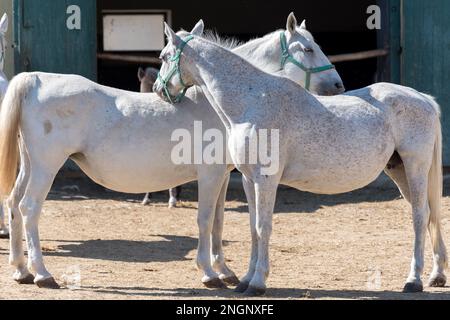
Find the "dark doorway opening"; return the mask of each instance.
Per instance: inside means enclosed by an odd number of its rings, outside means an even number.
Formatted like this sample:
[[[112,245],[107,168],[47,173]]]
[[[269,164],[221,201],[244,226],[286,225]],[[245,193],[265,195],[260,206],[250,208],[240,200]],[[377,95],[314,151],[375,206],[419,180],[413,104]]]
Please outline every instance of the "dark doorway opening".
[[[98,15],[98,47],[101,52],[103,39],[102,28],[102,10],[170,10],[171,14],[172,25],[175,30],[182,28],[192,28],[199,18],[203,18],[207,28],[215,30],[222,36],[235,37],[243,41],[258,37],[278,29],[284,29],[287,16],[291,11],[295,12],[298,20],[306,19],[308,28],[313,34],[316,40],[326,54],[330,55],[377,49],[377,36],[376,31],[367,29],[366,24],[367,15],[365,9],[374,2],[370,0],[362,0],[350,5],[339,2],[333,2],[322,0],[304,2],[300,1],[285,1],[281,3],[270,4],[255,0],[237,1],[231,1],[216,3],[185,2],[177,1],[165,2],[130,0],[126,1],[114,0],[98,0],[97,5]],[[115,61],[98,60],[98,80],[101,84],[133,91],[139,91],[139,86],[137,75],[138,66],[146,67],[152,65]],[[377,69],[377,59],[368,59],[335,64],[343,80],[347,90],[363,87],[374,82]],[[146,52],[141,54],[157,57],[158,52]]]

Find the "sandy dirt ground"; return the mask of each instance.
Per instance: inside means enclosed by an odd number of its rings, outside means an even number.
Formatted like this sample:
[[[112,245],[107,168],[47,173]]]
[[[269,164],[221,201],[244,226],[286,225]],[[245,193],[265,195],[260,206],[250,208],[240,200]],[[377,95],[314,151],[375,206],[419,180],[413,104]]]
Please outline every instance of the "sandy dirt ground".
[[[8,264],[8,240],[0,240],[0,299],[241,299],[240,295],[230,290],[208,290],[201,285],[201,275],[195,264],[197,237],[196,217],[197,197],[196,184],[191,184],[183,191],[181,208],[168,209],[166,203],[168,196],[166,192],[154,194],[151,205],[145,207],[140,204],[141,196],[114,193],[80,180],[66,181],[56,183],[45,203],[40,225],[41,238],[47,267],[65,288],[58,290],[40,289],[33,285],[18,285],[11,278],[13,270]],[[395,189],[383,190],[368,188],[339,196],[318,196],[282,187],[278,194],[270,251],[271,257],[271,274],[268,281],[267,299],[450,299],[450,288],[426,288],[423,294],[402,294],[401,290],[409,270],[413,238],[410,208]],[[238,276],[244,275],[249,262],[250,242],[248,214],[244,195],[238,184],[233,184],[228,192],[224,237],[225,251],[228,263]],[[446,243],[450,243],[450,189],[447,185],[443,202],[443,226]],[[431,269],[431,248],[428,240],[426,250],[425,283]]]

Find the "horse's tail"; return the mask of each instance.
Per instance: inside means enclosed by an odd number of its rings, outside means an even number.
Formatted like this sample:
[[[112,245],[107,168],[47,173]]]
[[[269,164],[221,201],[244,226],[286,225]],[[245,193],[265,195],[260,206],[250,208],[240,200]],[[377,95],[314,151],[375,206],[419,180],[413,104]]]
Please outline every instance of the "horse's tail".
[[[435,135],[435,140],[432,163],[429,173],[428,180],[428,197],[430,212],[429,226],[433,248],[434,248],[434,252],[437,252],[442,255],[445,262],[445,266],[447,266],[447,255],[446,248],[441,235],[441,219],[440,215],[441,209],[441,200],[443,192],[442,154],[442,135],[440,118],[438,118]],[[431,103],[439,115],[440,117],[440,107],[433,97],[426,95],[423,96]]]
[[[8,89],[2,103],[0,114],[0,194],[3,196],[9,195],[13,187],[17,174],[17,170],[19,158],[19,133],[23,101],[29,89],[34,82],[34,77],[26,73],[22,73],[14,78],[9,85]]]

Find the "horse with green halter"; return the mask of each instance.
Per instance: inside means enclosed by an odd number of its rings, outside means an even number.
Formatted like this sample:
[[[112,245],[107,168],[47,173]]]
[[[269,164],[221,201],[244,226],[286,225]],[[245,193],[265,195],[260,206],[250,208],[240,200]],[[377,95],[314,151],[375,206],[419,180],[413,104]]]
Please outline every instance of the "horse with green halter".
[[[288,49],[287,40],[284,32],[280,32],[280,41],[282,53],[281,60],[281,70],[283,70],[285,66],[288,62],[292,63],[298,67],[306,73],[305,85],[305,89],[309,91],[310,90],[311,74],[318,73],[332,69],[336,69],[334,65],[330,64],[318,67],[314,67],[310,68],[306,67],[303,63],[295,59],[289,51]]]
[[[164,89],[164,93],[166,97],[170,103],[179,103],[184,96],[189,87],[185,84],[182,78],[180,68],[180,63],[181,55],[187,43],[193,39],[193,35],[189,35],[189,36],[185,38],[180,46],[177,50],[176,54],[169,60],[175,63],[165,78],[162,77],[160,73],[158,73],[158,79],[162,84]],[[179,75],[180,82],[182,86],[182,89],[178,95],[174,96],[171,95],[167,87],[168,82],[177,74]]]
[[[441,231],[440,208],[442,193],[442,133],[440,119],[440,108],[433,97],[410,88],[388,83],[379,83],[341,95],[326,97],[314,96],[291,80],[265,72],[236,54],[191,32],[197,37],[190,43],[179,66],[192,85],[199,86],[209,101],[209,107],[214,110],[227,130],[227,147],[234,165],[244,175],[243,184],[249,204],[250,224],[252,235],[251,256],[247,274],[241,280],[236,290],[247,295],[260,295],[265,293],[270,266],[269,257],[269,247],[273,226],[273,214],[278,186],[282,184],[304,191],[320,194],[338,194],[362,188],[375,180],[383,170],[392,178],[411,207],[415,234],[413,255],[403,291],[411,293],[423,291],[422,275],[424,264],[425,236],[428,229],[432,243],[433,265],[429,280],[429,286],[443,287],[446,282],[447,253]],[[180,47],[186,34],[183,30],[177,34],[166,24],[165,29],[168,43],[162,52],[174,52]],[[270,153],[266,147],[252,147],[247,138],[253,139],[258,145],[270,130]],[[211,227],[211,220],[204,219],[198,223],[202,234]],[[211,248],[209,239],[199,240],[199,248]],[[163,74],[172,67],[168,59],[164,59],[162,68]],[[164,98],[162,84],[155,82],[155,91]],[[169,91],[178,86],[177,79],[171,79]],[[194,30],[203,29],[203,22],[199,21]],[[391,159],[397,163],[395,167],[387,166]],[[208,255],[204,255],[204,263],[209,267]],[[289,48],[293,53],[297,44],[292,44]]]

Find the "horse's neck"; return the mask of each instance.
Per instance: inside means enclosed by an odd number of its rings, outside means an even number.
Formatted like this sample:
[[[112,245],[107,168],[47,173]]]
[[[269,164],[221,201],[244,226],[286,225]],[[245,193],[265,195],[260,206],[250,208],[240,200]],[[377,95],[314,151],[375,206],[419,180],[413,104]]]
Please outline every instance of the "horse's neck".
[[[269,73],[273,73],[277,72],[280,68],[281,48],[278,36],[278,32],[274,32],[265,36],[264,37],[252,40],[240,46],[233,49],[232,51],[246,60],[250,62],[257,67],[262,70]]]
[[[217,45],[210,43],[199,43],[198,52],[202,52],[202,54],[196,54],[189,63],[197,67],[197,81],[212,106],[221,119],[225,126],[229,129],[235,124],[240,122],[242,115],[246,112],[248,107],[257,107],[252,105],[255,97],[263,95],[266,90],[264,78],[270,75],[260,70],[239,56]],[[208,47],[213,45],[215,48]]]

